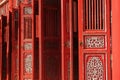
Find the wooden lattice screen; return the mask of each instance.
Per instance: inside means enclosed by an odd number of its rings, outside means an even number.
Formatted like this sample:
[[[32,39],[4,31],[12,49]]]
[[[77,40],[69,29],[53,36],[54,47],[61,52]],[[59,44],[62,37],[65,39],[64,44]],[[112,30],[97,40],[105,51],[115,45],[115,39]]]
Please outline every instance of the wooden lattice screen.
[[[86,30],[104,30],[105,22],[104,23],[105,20],[105,16],[104,18],[105,14],[105,10],[104,12],[105,9],[104,0],[84,0],[84,19],[85,23],[84,21],[85,29]]]

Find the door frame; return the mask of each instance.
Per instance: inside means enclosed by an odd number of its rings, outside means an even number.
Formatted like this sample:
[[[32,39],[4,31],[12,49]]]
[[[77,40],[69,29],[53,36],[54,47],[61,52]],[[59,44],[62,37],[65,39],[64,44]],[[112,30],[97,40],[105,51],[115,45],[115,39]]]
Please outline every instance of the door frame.
[[[61,53],[62,62],[62,67],[61,65],[62,69],[61,67],[62,72],[61,74],[62,80],[73,80],[73,35],[72,20],[72,0],[61,0],[61,48],[62,54]]]

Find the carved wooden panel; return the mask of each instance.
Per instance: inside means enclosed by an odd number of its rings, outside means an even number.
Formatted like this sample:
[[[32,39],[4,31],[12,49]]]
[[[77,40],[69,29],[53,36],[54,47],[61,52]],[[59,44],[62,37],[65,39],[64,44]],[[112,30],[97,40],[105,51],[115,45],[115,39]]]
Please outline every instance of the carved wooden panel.
[[[32,54],[28,53],[25,53],[24,56],[24,72],[29,74],[32,73]]]
[[[85,42],[85,48],[104,48],[105,46],[105,36],[103,36],[99,35],[101,36],[97,35],[98,36],[93,35],[91,36],[86,36],[84,37],[85,39],[84,38]]]
[[[24,13],[25,15],[29,15],[32,14],[32,7],[24,7]]]
[[[24,50],[32,50],[32,43],[24,43]]]
[[[104,76],[105,77],[104,75],[106,74],[104,74],[105,72],[105,59],[104,54],[86,54],[85,57],[85,77],[86,79],[84,80],[105,80]]]

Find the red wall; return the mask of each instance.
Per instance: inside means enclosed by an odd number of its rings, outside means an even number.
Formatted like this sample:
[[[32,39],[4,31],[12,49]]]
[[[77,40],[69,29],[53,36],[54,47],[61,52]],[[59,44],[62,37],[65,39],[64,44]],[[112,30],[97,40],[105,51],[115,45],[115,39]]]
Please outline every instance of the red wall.
[[[112,0],[112,57],[113,55],[112,60],[112,72],[113,70],[112,74],[113,80],[120,80],[120,0]]]

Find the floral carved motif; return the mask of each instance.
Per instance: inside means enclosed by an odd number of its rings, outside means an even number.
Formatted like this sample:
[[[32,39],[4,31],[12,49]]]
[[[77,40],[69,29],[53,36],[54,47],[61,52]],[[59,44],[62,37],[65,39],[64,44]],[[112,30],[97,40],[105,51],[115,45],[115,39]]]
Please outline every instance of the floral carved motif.
[[[85,36],[85,48],[104,48],[105,44],[105,40],[104,36]]]
[[[24,10],[24,14],[29,14],[27,15],[32,14],[32,8],[30,7],[25,7]]]
[[[30,54],[26,54],[28,55],[25,55],[24,63],[25,73],[32,73],[32,55]]]
[[[32,43],[25,43],[24,46],[24,50],[32,50]]]
[[[86,64],[86,72],[85,70],[86,74],[86,80],[104,80],[104,67],[101,59],[102,58],[93,56],[91,57],[90,57],[86,60],[88,60]]]

